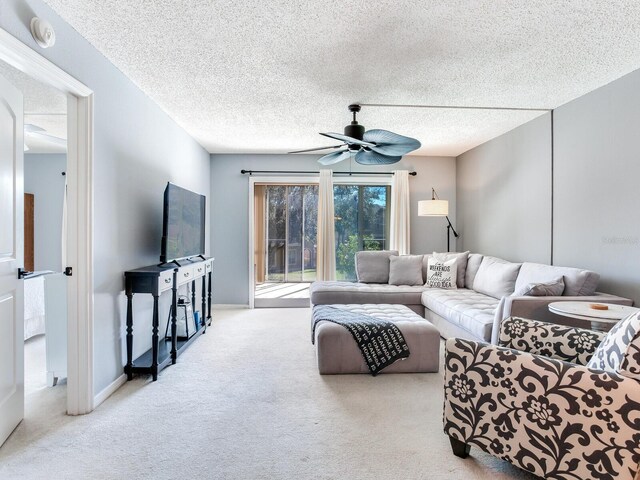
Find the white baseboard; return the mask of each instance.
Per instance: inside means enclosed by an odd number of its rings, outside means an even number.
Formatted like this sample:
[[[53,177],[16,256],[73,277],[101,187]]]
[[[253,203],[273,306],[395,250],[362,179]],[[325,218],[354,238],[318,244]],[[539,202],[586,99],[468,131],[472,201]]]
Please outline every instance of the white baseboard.
[[[250,305],[246,304],[212,304],[212,309],[220,310],[233,309],[248,309]]]
[[[94,397],[94,402],[93,409],[97,408],[101,404],[117,390],[128,380],[126,374],[123,374],[105,388]]]

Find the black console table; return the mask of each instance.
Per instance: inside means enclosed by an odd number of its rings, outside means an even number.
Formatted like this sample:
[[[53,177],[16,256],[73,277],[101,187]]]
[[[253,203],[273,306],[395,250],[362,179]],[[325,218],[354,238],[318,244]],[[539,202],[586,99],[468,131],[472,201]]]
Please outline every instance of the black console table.
[[[170,363],[175,364],[180,353],[186,348],[201,334],[206,332],[207,324],[211,326],[211,307],[213,258],[199,257],[193,260],[182,260],[177,264],[154,265],[125,272],[125,291],[127,298],[126,340],[127,344],[127,362],[124,368],[128,380],[132,379],[134,373],[151,374],[156,381],[159,372]],[[133,361],[133,294],[149,294],[153,295],[152,348]],[[202,300],[200,316],[200,324],[195,332],[188,338],[178,339],[176,325],[178,288],[191,282],[192,286],[192,306],[195,311],[196,299],[196,281],[202,278]],[[172,302],[170,315],[171,329],[171,336],[169,340],[165,338],[159,341],[159,318],[158,305],[160,295],[166,292],[172,292]]]

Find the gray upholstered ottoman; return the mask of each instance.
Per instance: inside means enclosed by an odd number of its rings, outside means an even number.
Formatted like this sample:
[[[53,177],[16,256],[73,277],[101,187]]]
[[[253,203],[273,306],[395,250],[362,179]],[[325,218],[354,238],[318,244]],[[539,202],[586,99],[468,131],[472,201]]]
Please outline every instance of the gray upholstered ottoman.
[[[396,324],[403,335],[410,351],[410,355],[407,359],[397,361],[379,373],[416,373],[437,372],[439,368],[439,362],[440,336],[438,330],[428,321],[404,305],[390,304],[336,304],[330,306],[390,321]],[[350,332],[343,326],[327,321],[321,321],[316,325],[315,338],[318,366],[320,374],[337,374],[370,373],[365,363],[360,350]]]

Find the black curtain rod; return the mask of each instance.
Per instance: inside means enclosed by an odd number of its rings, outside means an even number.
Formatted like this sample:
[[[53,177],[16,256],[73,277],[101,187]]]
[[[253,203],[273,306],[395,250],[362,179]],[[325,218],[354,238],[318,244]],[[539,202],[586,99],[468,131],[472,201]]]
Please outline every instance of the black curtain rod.
[[[319,171],[302,171],[290,170],[286,171],[280,170],[248,170],[242,169],[240,174],[247,174],[251,175],[254,174],[319,174]],[[382,172],[378,171],[372,172],[355,171],[357,172],[341,171],[334,171],[333,174],[342,175],[350,175],[348,176],[357,175],[393,175],[393,172]],[[413,171],[408,173],[411,176],[416,176],[417,172]]]

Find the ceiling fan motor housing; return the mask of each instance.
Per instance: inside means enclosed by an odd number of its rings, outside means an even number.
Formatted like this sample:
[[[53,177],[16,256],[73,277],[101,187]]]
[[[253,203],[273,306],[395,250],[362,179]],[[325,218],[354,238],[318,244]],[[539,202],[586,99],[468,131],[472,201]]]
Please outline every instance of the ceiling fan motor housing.
[[[365,132],[365,126],[359,125],[356,119],[356,114],[361,110],[361,106],[357,104],[351,104],[348,108],[353,115],[353,119],[350,125],[345,126],[344,131],[344,135],[360,140],[362,140]],[[352,149],[350,144],[350,149]]]
[[[345,126],[344,131],[344,135],[360,140],[362,140],[365,132],[365,127],[361,125],[354,121],[349,125]]]

